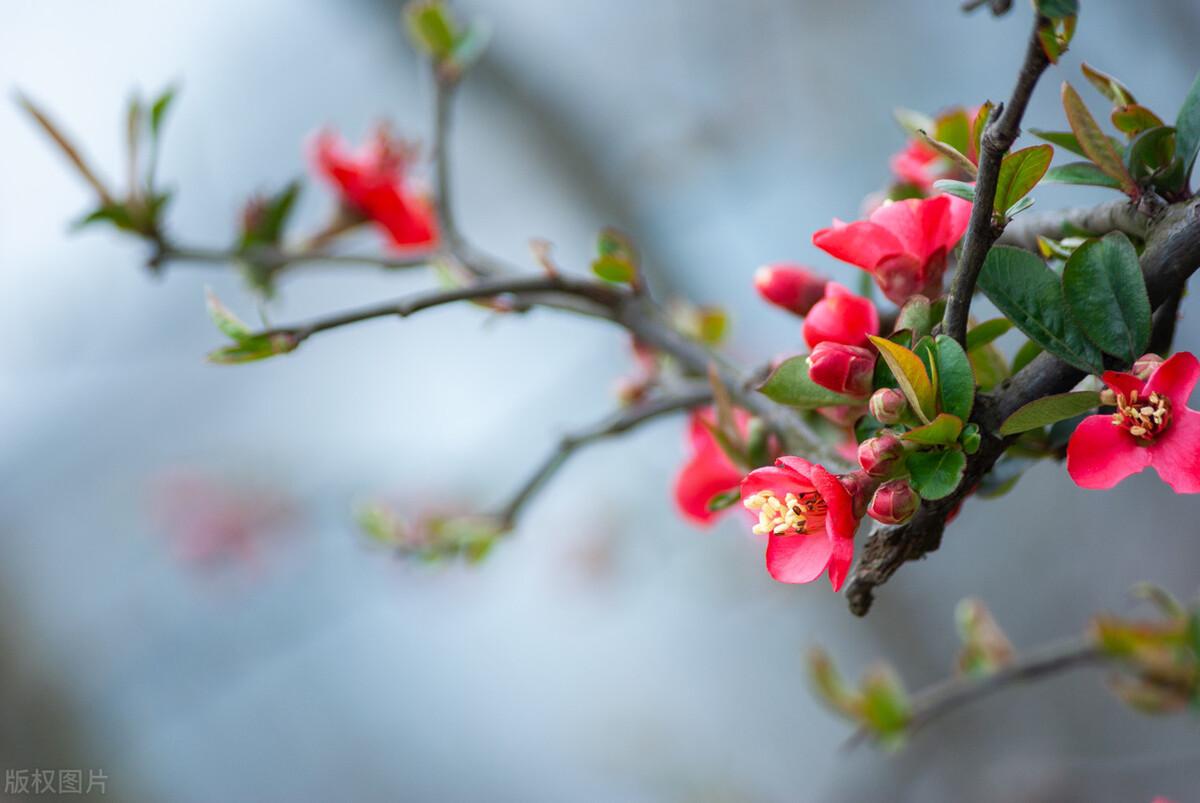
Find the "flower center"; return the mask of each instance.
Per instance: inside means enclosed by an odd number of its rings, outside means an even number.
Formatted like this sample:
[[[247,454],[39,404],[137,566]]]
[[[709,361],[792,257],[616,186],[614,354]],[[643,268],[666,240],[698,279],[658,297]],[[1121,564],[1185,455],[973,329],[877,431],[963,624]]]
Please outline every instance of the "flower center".
[[[744,500],[744,507],[759,514],[759,522],[753,529],[754,534],[794,535],[807,533],[809,520],[825,516],[827,510],[827,504],[817,492],[810,492],[799,495],[788,493],[782,501],[773,491],[763,490]]]
[[[1134,437],[1142,441],[1152,442],[1169,428],[1171,417],[1171,400],[1158,392],[1153,392],[1141,399],[1138,391],[1133,390],[1128,398],[1124,394],[1118,393],[1116,401],[1117,411],[1112,416],[1112,424],[1127,431]]]

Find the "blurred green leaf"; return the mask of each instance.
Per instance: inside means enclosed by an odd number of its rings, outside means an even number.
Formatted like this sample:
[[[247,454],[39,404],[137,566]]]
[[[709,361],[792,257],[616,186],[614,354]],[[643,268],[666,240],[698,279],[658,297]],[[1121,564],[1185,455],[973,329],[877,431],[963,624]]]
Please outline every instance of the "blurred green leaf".
[[[1012,327],[1012,322],[1004,318],[995,318],[983,322],[975,326],[967,332],[966,341],[966,350],[970,352],[992,342],[1009,331]]]
[[[1200,144],[1200,74],[1198,74],[1181,106],[1176,119],[1175,128],[1177,133],[1176,150],[1183,163],[1185,182],[1190,175]]]
[[[973,202],[975,197],[975,188],[973,183],[956,180],[946,179],[939,179],[934,182],[934,189],[940,192],[955,196]]]
[[[1081,66],[1081,71],[1090,83],[1094,86],[1118,108],[1136,104],[1136,100],[1131,92],[1118,80],[1114,77],[1092,67],[1085,62]]]
[[[1054,167],[1048,170],[1043,180],[1047,183],[1053,183],[1098,186],[1116,189],[1122,189],[1121,183],[1090,162],[1076,162]]]

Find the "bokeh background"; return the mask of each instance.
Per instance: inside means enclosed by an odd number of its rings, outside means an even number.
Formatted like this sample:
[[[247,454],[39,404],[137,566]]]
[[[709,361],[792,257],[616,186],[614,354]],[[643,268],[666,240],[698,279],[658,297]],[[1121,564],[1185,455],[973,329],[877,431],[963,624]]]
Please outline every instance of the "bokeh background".
[[[474,570],[404,565],[366,543],[350,517],[355,501],[382,495],[406,509],[476,509],[501,500],[563,432],[602,416],[629,361],[625,337],[607,327],[547,312],[498,320],[464,307],[328,333],[283,360],[221,368],[201,359],[219,340],[202,307],[206,284],[249,319],[256,305],[230,270],[178,264],[157,281],[142,270],[143,246],[101,228],[70,235],[67,223],[88,209],[87,191],[11,102],[0,105],[0,384],[0,544],[0,768],[102,768],[110,798],[133,801],[513,800],[976,801],[1200,801],[1200,741],[1195,718],[1148,719],[1129,712],[1103,691],[1101,673],[1082,672],[994,698],[949,718],[896,755],[840,748],[849,730],[809,697],[801,663],[806,646],[824,643],[851,675],[883,655],[916,687],[946,675],[955,649],[952,605],[967,594],[983,597],[1020,647],[1079,630],[1095,610],[1132,611],[1129,586],[1149,579],[1187,596],[1200,585],[1198,506],[1146,474],[1107,494],[1078,490],[1057,464],[1034,467],[1002,501],[970,501],[937,554],[900,572],[861,622],[822,583],[790,588],[767,578],[759,547],[733,523],[697,532],[674,516],[667,492],[683,453],[681,420],[663,421],[578,456],[531,509],[516,535]],[[461,219],[480,244],[520,261],[532,236],[552,239],[563,264],[582,266],[600,225],[618,223],[637,237],[663,288],[733,309],[735,351],[752,360],[798,348],[798,323],[756,301],[749,281],[756,264],[787,257],[853,279],[809,244],[814,229],[857,214],[862,197],[886,180],[886,157],[903,143],[889,113],[895,104],[925,110],[1007,96],[1025,43],[1027,3],[1002,20],[962,15],[950,0],[895,3],[762,0],[463,0],[461,7],[492,22],[493,48],[463,91],[454,150]],[[182,85],[164,140],[162,175],[178,189],[170,227],[186,243],[227,244],[242,200],[305,172],[304,143],[323,124],[359,138],[385,116],[414,136],[427,131],[430,90],[389,0],[5,0],[0,35],[0,85],[21,88],[52,109],[109,178],[121,175],[123,103],[132,89]],[[1072,53],[1044,78],[1026,122],[1061,128],[1056,87],[1084,59],[1121,77],[1144,103],[1170,118],[1199,68],[1200,9],[1187,2],[1086,3]],[[281,323],[415,290],[431,277],[333,267],[295,274],[266,312]],[[217,546],[216,560],[198,560],[194,534],[158,516],[165,496],[201,484],[209,515],[247,495],[287,500],[279,525]],[[297,222],[317,227],[333,206],[325,189],[309,182]],[[1039,209],[1105,196],[1077,188],[1037,191]],[[1194,348],[1200,337],[1196,303],[1186,300],[1178,338]]]

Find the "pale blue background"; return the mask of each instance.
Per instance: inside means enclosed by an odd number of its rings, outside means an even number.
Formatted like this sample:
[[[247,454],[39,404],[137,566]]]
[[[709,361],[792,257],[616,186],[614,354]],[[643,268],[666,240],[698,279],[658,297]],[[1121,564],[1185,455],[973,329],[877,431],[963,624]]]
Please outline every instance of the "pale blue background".
[[[9,102],[0,106],[0,418],[5,446],[0,456],[0,767],[105,767],[114,799],[192,801],[454,800],[1039,801],[1200,801],[1196,719],[1146,719],[1119,706],[1087,672],[1010,693],[951,717],[896,756],[839,749],[849,730],[814,703],[803,682],[803,648],[822,642],[853,675],[879,655],[889,657],[914,686],[945,675],[955,648],[951,608],[969,593],[984,597],[1019,646],[1077,631],[1097,609],[1131,610],[1127,588],[1147,579],[1186,595],[1200,585],[1199,506],[1146,475],[1103,495],[1075,489],[1057,464],[1037,467],[1001,502],[971,501],[935,556],[898,574],[866,621],[854,620],[826,586],[785,587],[765,576],[760,549],[733,524],[696,532],[676,519],[666,493],[683,451],[680,421],[667,421],[578,457],[532,508],[517,535],[477,571],[408,568],[365,546],[349,519],[354,500],[385,493],[413,505],[486,505],[502,498],[562,432],[601,416],[629,359],[619,331],[549,313],[492,321],[475,309],[442,309],[402,323],[381,322],[318,337],[288,358],[248,367],[216,368],[200,359],[219,340],[202,307],[206,283],[249,318],[255,310],[233,275],[183,264],[156,282],[139,268],[144,248],[103,229],[68,237],[66,223],[87,208],[85,189]],[[551,238],[564,265],[580,267],[601,224],[620,223],[636,236],[665,285],[735,310],[735,351],[753,360],[798,347],[797,322],[756,302],[749,279],[760,261],[793,257],[852,280],[808,243],[812,230],[855,214],[903,139],[889,118],[894,104],[923,109],[1006,97],[1025,43],[1027,2],[1005,20],[962,16],[949,0],[898,3],[693,0],[480,0],[464,5],[492,21],[495,47],[464,91],[455,153],[462,221],[480,243],[520,261],[532,236]],[[162,176],[181,189],[170,224],[188,242],[226,243],[242,198],[302,173],[304,139],[327,122],[359,138],[381,115],[418,134],[427,123],[430,95],[389,2],[246,0],[5,0],[0,35],[0,87],[21,87],[55,111],[109,177],[119,175],[121,105],[132,87],[184,86],[167,131]],[[303,518],[256,571],[200,572],[178,564],[146,512],[147,479],[177,463],[273,483],[301,500]],[[1048,73],[1027,116],[1031,126],[1062,127],[1056,87],[1085,59],[1122,77],[1145,103],[1170,117],[1199,67],[1200,13],[1192,3],[1086,3],[1073,53]],[[430,279],[337,269],[288,280],[271,316],[284,322],[414,290]],[[325,190],[309,186],[298,218],[315,227],[330,207]],[[1104,197],[1075,189],[1037,192],[1039,208]],[[1194,347],[1200,332],[1189,300],[1179,337]]]

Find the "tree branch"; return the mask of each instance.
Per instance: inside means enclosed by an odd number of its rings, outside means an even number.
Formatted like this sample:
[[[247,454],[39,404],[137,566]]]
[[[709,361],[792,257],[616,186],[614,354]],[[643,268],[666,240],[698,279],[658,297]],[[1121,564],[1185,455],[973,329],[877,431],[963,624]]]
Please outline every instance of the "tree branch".
[[[371,266],[388,270],[406,269],[428,265],[436,256],[436,252],[424,251],[403,256],[389,257],[370,255],[328,253],[318,250],[290,250],[273,248],[256,248],[245,251],[179,246],[164,240],[157,247],[150,264],[156,265],[168,262],[176,262],[200,264],[226,264],[244,260],[259,262],[269,266],[276,271],[290,265],[326,263],[330,264]]]
[[[1039,16],[1035,14],[1034,24],[1022,67],[1008,103],[999,107],[986,126],[981,138],[978,171],[975,187],[975,196],[962,253],[948,296],[943,328],[946,334],[959,342],[964,343],[971,301],[977,280],[989,250],[1004,229],[1003,221],[994,220],[994,207],[1001,162],[1020,132],[1020,123],[1037,82],[1049,63],[1038,38]]]
[[[1085,231],[1097,237],[1116,230],[1140,239],[1145,237],[1149,228],[1150,218],[1125,197],[1092,207],[1074,208],[1022,215],[1012,220],[997,241],[998,244],[1016,246],[1036,253],[1038,249],[1037,240],[1039,236],[1054,239],[1062,238],[1068,227]]]
[[[625,433],[653,419],[669,414],[694,408],[709,403],[712,397],[712,390],[705,385],[695,385],[658,398],[650,399],[621,410],[590,427],[563,437],[554,449],[497,514],[496,518],[504,530],[511,529],[525,506],[576,451],[597,441]]]

